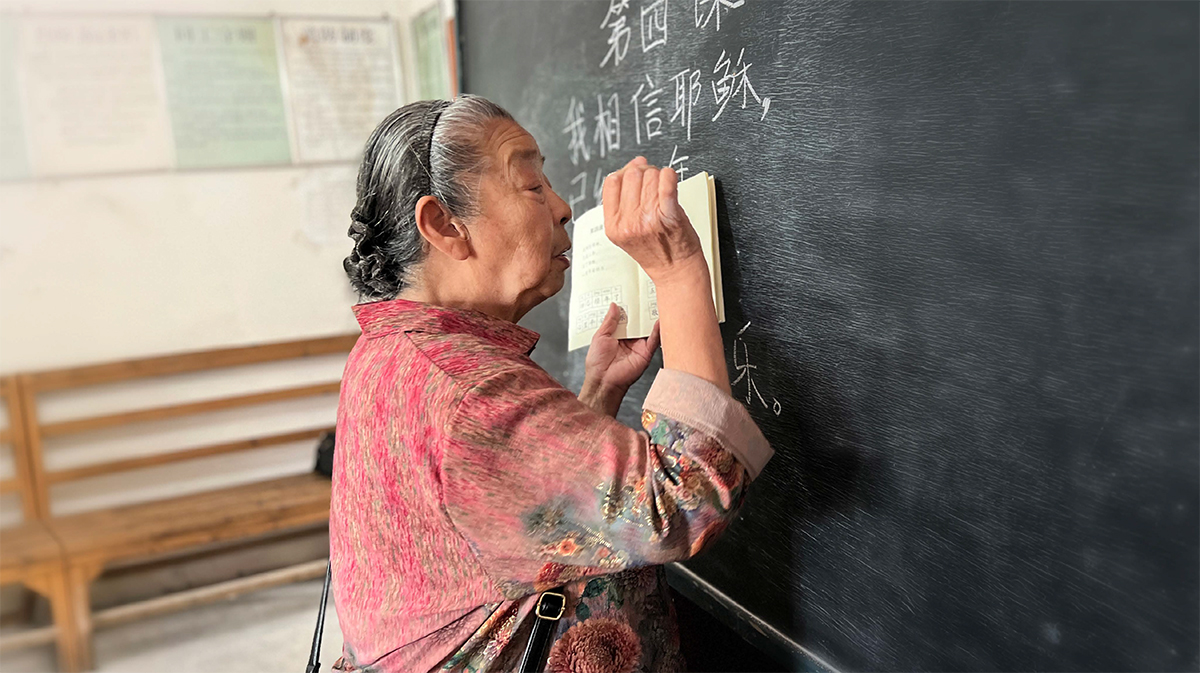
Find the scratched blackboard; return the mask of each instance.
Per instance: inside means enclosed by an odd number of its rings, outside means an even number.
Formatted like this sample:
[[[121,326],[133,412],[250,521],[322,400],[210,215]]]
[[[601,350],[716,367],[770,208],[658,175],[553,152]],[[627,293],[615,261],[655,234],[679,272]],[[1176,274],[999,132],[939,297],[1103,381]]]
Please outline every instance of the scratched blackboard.
[[[1198,670],[1200,336],[1198,174],[1198,4],[1178,2],[834,2],[699,0],[462,0],[460,11],[463,86],[505,105],[540,142],[554,187],[580,212],[596,204],[596,179],[634,157],[716,175],[727,324],[723,328],[735,396],[746,404],[777,451],[727,535],[685,567],[772,628],[766,630],[846,670]],[[526,318],[544,337],[534,357],[571,388],[583,380],[583,353],[565,353],[568,289]],[[631,425],[650,378],[646,376],[621,411]]]

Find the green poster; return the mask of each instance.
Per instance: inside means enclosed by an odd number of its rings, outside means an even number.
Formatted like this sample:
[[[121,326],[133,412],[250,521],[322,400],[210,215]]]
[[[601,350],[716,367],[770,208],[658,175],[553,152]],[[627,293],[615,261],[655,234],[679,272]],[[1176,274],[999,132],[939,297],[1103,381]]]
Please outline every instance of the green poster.
[[[421,100],[438,99],[447,99],[452,96],[446,47],[445,25],[441,18],[439,5],[435,4],[421,13],[413,20],[412,29],[416,55],[418,83],[418,95]]]
[[[289,163],[291,159],[287,126],[280,81],[273,24],[270,19],[216,19],[159,17],[157,21],[171,122],[176,147],[176,165],[181,168],[195,168]]]
[[[23,119],[16,75],[17,69],[16,63],[18,28],[14,19],[0,14],[0,179],[8,180],[28,177],[30,173]]]

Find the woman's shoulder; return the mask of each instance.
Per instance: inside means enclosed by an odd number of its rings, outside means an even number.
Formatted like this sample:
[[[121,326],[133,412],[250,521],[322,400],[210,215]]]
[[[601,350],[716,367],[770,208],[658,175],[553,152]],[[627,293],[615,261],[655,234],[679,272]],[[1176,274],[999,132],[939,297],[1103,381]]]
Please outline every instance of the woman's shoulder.
[[[493,378],[519,373],[531,375],[544,374],[543,370],[526,354],[498,344],[484,336],[472,334],[456,333],[415,332],[406,334],[414,347],[457,384],[472,387]]]

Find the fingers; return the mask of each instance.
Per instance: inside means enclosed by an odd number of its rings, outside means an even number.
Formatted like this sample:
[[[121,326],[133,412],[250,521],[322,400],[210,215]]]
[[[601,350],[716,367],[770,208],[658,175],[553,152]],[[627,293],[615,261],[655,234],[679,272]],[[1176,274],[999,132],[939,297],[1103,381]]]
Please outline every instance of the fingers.
[[[665,212],[669,212],[668,208],[673,209],[678,200],[678,175],[672,168],[667,168],[660,171],[658,178],[658,192],[660,207]]]
[[[610,306],[605,316],[597,330],[593,339],[600,336],[611,336],[616,330],[619,324],[620,311],[616,303],[610,303]]]
[[[642,181],[644,171],[641,165],[634,165],[631,161],[631,165],[627,166],[622,177],[620,204],[621,213],[631,214],[638,211],[640,204]]]
[[[620,169],[606,176],[603,185],[602,197],[603,209],[606,222],[613,218],[619,210],[621,198],[622,178],[629,167],[636,167],[646,164],[646,159],[639,155]]]
[[[658,198],[660,174],[659,168],[649,167],[643,171],[641,198],[641,204],[643,215],[648,214],[654,214],[659,208]]]
[[[608,175],[605,179],[603,184],[602,199],[604,219],[606,225],[615,221],[619,208],[621,193],[621,177],[622,171],[618,171]]]

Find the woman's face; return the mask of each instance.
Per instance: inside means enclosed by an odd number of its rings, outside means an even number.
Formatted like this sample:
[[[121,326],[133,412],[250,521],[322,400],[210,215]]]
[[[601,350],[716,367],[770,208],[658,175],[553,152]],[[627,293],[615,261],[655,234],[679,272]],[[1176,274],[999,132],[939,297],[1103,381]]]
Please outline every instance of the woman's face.
[[[486,147],[490,160],[479,186],[479,215],[468,221],[468,229],[473,249],[478,258],[480,272],[477,279],[496,303],[514,308],[518,318],[534,306],[557,293],[563,286],[569,262],[563,254],[571,245],[565,226],[572,216],[570,206],[553,191],[543,171],[544,159],[534,138],[514,121],[503,120],[490,123],[486,133]]]

